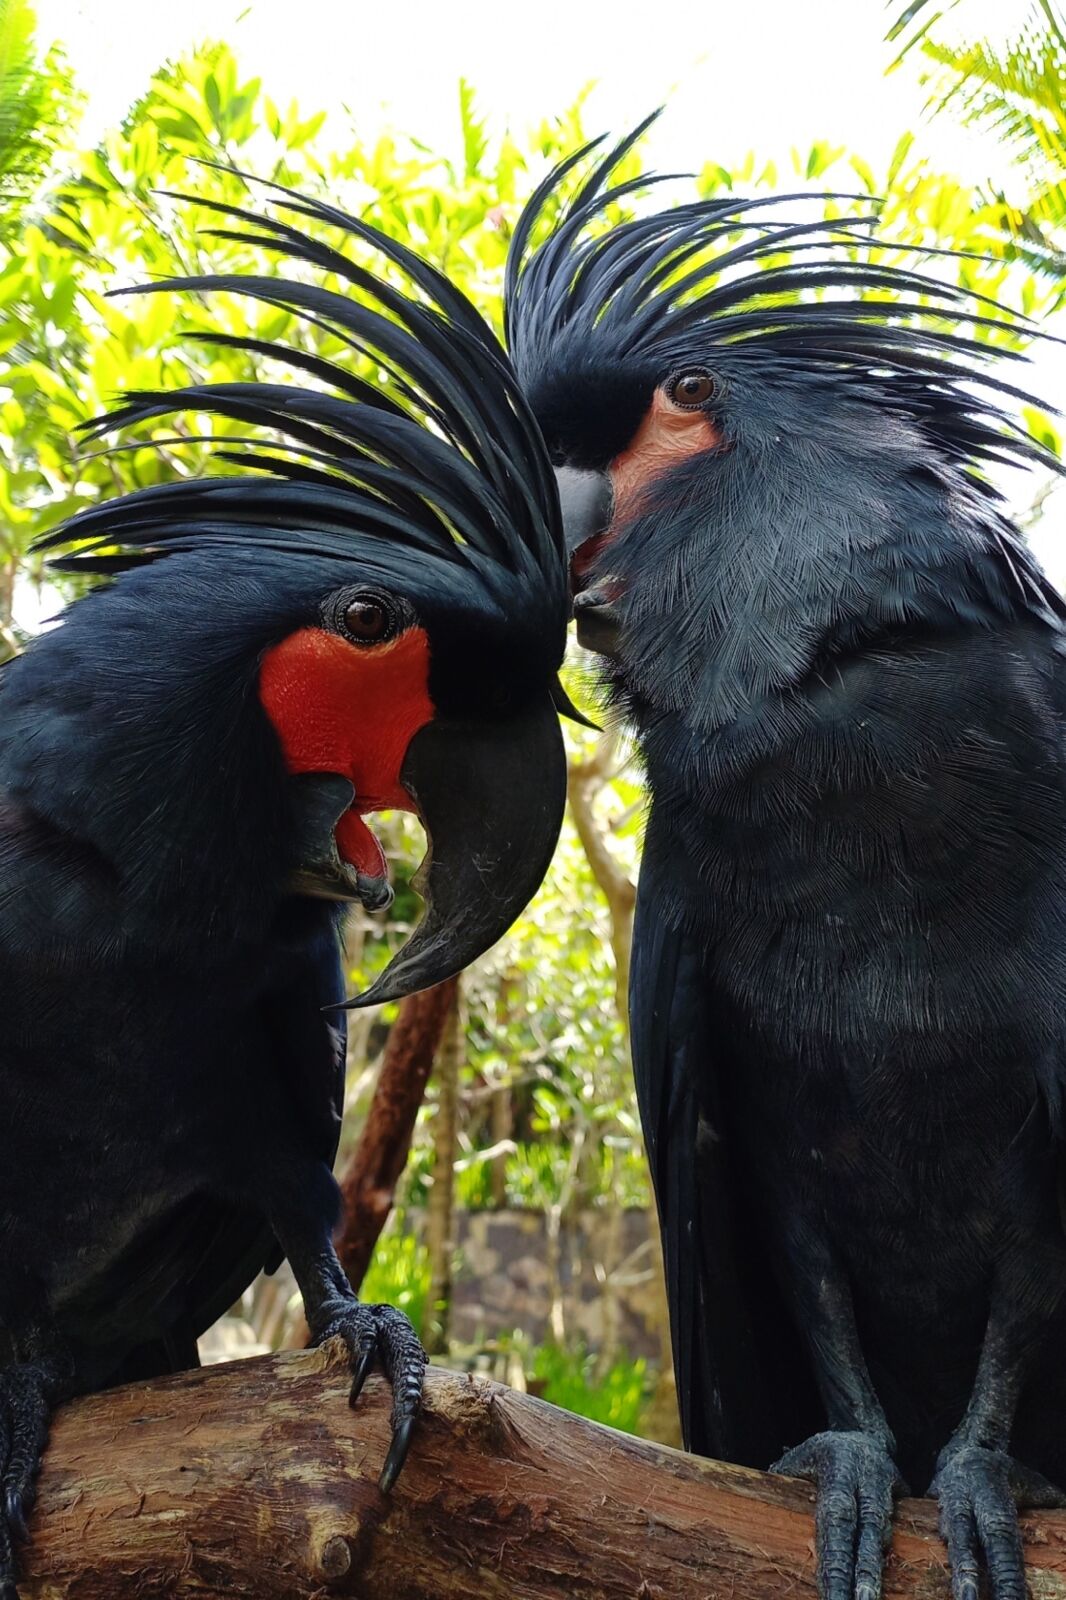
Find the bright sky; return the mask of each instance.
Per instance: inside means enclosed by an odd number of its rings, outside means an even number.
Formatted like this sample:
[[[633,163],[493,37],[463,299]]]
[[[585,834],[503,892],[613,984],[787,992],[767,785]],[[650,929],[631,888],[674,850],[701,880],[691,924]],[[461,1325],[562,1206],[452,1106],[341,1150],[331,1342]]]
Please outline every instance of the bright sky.
[[[909,68],[885,78],[884,10],[878,0],[728,0],[672,0],[643,14],[634,1],[544,0],[524,6],[513,0],[251,0],[154,0],[38,0],[41,35],[61,37],[92,100],[87,134],[118,118],[158,63],[206,37],[223,37],[235,48],[247,73],[261,76],[275,101],[297,97],[305,109],[349,107],[363,129],[387,120],[437,147],[456,134],[456,80],[464,74],[495,121],[521,126],[568,104],[585,83],[598,82],[588,124],[623,129],[664,99],[671,111],[647,148],[655,164],[688,167],[711,158],[727,163],[754,147],[776,156],[821,137],[850,146],[876,166],[906,127],[917,128],[924,96]],[[940,165],[976,179],[986,176],[998,153],[943,121],[922,138]],[[1010,12],[1021,14],[1027,0],[966,0],[967,25],[1001,31]]]
[[[917,133],[914,154],[969,181],[1005,176],[997,145],[949,119],[923,120],[924,93],[910,64],[886,78],[885,9],[877,0],[652,0],[645,12],[632,0],[537,0],[296,0],[37,0],[41,38],[61,38],[90,101],[82,136],[88,141],[120,117],[159,63],[207,37],[225,38],[236,51],[245,76],[261,76],[267,91],[280,104],[295,96],[306,113],[325,107],[340,128],[354,122],[367,135],[386,122],[441,150],[458,143],[456,80],[465,75],[494,126],[520,128],[568,105],[587,82],[598,83],[586,116],[589,129],[623,130],[660,102],[670,108],[647,142],[648,163],[662,170],[691,170],[710,158],[729,166],[751,149],[784,164],[793,145],[805,151],[816,138],[843,145],[878,169],[908,127]],[[1029,0],[965,0],[966,31],[1002,35],[1024,16]],[[1066,405],[1066,356],[1044,352],[1032,382],[1037,391]],[[1038,533],[1041,555],[1057,577],[1066,579],[1066,541],[1052,540],[1052,525],[1066,523],[1065,495]],[[1030,490],[1016,478],[1019,503],[1026,504]]]

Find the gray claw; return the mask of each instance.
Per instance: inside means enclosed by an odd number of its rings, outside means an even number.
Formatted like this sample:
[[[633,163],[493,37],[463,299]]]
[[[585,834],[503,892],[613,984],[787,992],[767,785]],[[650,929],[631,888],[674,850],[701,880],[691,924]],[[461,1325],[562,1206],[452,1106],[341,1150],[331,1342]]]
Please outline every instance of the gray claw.
[[[379,1481],[379,1487],[382,1493],[386,1495],[390,1493],[406,1460],[415,1425],[416,1418],[412,1416],[405,1418],[398,1423],[394,1431],[390,1448]]]
[[[379,1360],[385,1376],[393,1391],[392,1440],[378,1484],[385,1495],[391,1491],[406,1459],[412,1435],[421,1407],[423,1380],[427,1357],[406,1315],[387,1305],[367,1305],[353,1300],[319,1323],[314,1341],[319,1344],[334,1335],[345,1340],[352,1375],[348,1403],[354,1406],[375,1363]]]
[[[5,1495],[4,1510],[7,1523],[16,1541],[23,1544],[28,1538],[28,1529],[24,1511],[23,1497],[14,1489],[9,1489]]]
[[[362,1352],[358,1364],[353,1373],[351,1387],[349,1393],[349,1405],[354,1406],[359,1398],[367,1378],[374,1366],[377,1356],[376,1345],[372,1343]]]

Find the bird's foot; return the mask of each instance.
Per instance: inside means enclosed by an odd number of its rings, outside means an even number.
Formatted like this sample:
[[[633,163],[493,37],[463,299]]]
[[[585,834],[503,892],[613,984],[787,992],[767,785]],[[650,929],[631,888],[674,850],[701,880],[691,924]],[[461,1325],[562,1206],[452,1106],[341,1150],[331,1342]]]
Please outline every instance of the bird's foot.
[[[821,1600],[881,1600],[883,1559],[890,1539],[894,1499],[906,1489],[882,1439],[859,1431],[841,1432],[828,1431],[815,1435],[785,1454],[770,1470],[780,1474],[810,1479],[817,1487],[815,1522],[818,1582]]]
[[[429,1360],[407,1316],[389,1305],[368,1305],[354,1300],[329,1309],[313,1326],[313,1344],[318,1345],[339,1336],[347,1346],[353,1375],[349,1403],[354,1405],[376,1360],[380,1358],[383,1370],[393,1389],[393,1403],[391,1416],[392,1442],[378,1483],[383,1493],[390,1492],[404,1464],[418,1414],[421,1410],[424,1375]],[[0,1600],[7,1600],[1,1589]]]
[[[1027,1591],[1017,1512],[1020,1508],[1048,1508],[1066,1506],[1066,1496],[1040,1475],[1017,1463],[1004,1451],[966,1443],[950,1444],[941,1453],[929,1492],[938,1499],[940,1532],[947,1546],[952,1577],[953,1600],[979,1600],[981,1554],[987,1567],[990,1600],[1026,1600]]]
[[[28,1537],[26,1520],[36,1498],[36,1480],[47,1439],[51,1409],[65,1389],[58,1365],[44,1361],[14,1365],[0,1372],[0,1600],[18,1600],[17,1579],[17,1548]]]

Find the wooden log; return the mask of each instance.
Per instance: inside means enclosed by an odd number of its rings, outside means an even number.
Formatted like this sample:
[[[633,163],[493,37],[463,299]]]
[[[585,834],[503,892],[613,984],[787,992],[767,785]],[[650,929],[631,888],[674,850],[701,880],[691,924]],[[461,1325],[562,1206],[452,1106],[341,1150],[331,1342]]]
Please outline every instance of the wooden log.
[[[424,1418],[396,1491],[385,1501],[375,1483],[387,1447],[389,1398],[384,1382],[373,1378],[354,1411],[347,1406],[348,1374],[341,1350],[332,1347],[233,1363],[77,1401],[58,1414],[44,1466],[21,1587],[24,1600],[184,1600],[237,1595],[263,1600],[325,1600],[337,1594],[380,1600],[772,1600],[814,1596],[810,1486],[701,1460],[617,1434],[489,1381],[430,1370]],[[902,1503],[885,1583],[887,1600],[947,1598],[944,1556],[929,1503]],[[1033,1595],[1043,1600],[1066,1595],[1066,1513],[1023,1518]]]

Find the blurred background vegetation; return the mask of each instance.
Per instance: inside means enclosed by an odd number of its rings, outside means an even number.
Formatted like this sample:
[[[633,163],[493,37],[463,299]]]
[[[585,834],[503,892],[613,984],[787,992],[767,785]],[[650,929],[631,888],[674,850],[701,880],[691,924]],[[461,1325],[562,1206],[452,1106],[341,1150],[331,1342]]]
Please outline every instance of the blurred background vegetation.
[[[265,362],[251,352],[188,340],[189,326],[259,340],[290,339],[336,356],[329,334],[233,296],[176,305],[166,297],[108,298],[115,289],[174,272],[278,270],[249,244],[210,235],[216,222],[189,195],[247,203],[242,171],[325,196],[408,242],[447,272],[496,324],[507,239],[523,200],[549,164],[584,138],[582,101],[535,128],[490,138],[469,84],[457,85],[463,157],[450,160],[396,131],[367,143],[313,106],[277,105],[223,42],[207,42],[142,85],[125,119],[89,150],[78,145],[78,75],[60,47],[39,39],[27,0],[0,0],[0,659],[16,650],[65,598],[32,554],[31,540],[86,503],[202,466],[196,418],[167,423],[154,442],[110,454],[82,450],[77,429],[126,389],[257,376]],[[623,994],[642,815],[640,775],[623,735],[569,729],[571,809],[551,875],[519,925],[461,981],[390,1215],[363,1284],[364,1295],[403,1306],[446,1360],[484,1368],[615,1426],[675,1439],[660,1267],[628,1060]],[[930,115],[990,123],[1013,154],[1013,185],[968,186],[916,157],[905,129],[886,167],[825,142],[793,153],[787,169],[753,152],[733,169],[706,163],[696,178],[701,193],[818,189],[830,214],[859,209],[876,214],[888,239],[947,250],[934,269],[1061,332],[1066,222],[1066,47],[1056,7],[1038,0],[1007,44],[944,35],[946,6],[897,6],[884,68],[920,72],[928,84]],[[356,913],[348,942],[353,987],[381,967],[418,912],[415,896],[403,887],[421,851],[416,828],[397,817],[383,825],[400,889],[386,923]],[[299,1341],[293,1293],[284,1275],[256,1286],[204,1343],[210,1358]],[[349,1164],[387,1052],[395,1007],[354,1016],[350,1046],[349,1107],[339,1167]],[[1029,484],[1021,518],[1034,530],[1044,517],[1049,485]],[[594,668],[575,651],[571,687],[590,704]],[[1028,421],[1057,450],[1054,420],[1032,411]],[[1022,346],[1022,330],[985,335]]]

